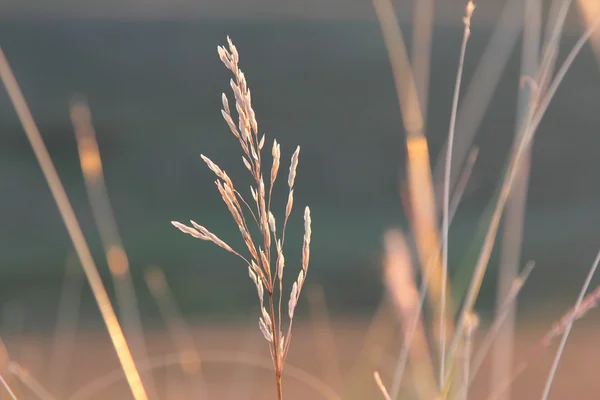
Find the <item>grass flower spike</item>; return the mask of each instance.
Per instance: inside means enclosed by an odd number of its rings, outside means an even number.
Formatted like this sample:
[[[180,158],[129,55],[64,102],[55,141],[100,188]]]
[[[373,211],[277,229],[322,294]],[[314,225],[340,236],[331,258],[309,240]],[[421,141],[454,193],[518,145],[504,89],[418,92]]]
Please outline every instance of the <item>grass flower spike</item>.
[[[271,200],[274,186],[280,168],[281,150],[280,144],[274,139],[271,152],[272,165],[266,187],[262,165],[263,155],[262,151],[267,137],[259,132],[255,112],[252,106],[251,94],[244,74],[239,67],[239,55],[236,48],[228,37],[228,48],[219,46],[218,51],[221,61],[235,75],[230,84],[235,100],[235,108],[238,120],[236,125],[226,94],[222,95],[222,115],[232,133],[239,142],[243,152],[242,161],[254,180],[250,187],[252,201],[247,201],[234,186],[227,173],[205,155],[201,156],[209,168],[217,177],[216,186],[239,229],[247,249],[248,255],[244,256],[206,228],[191,220],[191,226],[173,221],[173,225],[183,232],[201,240],[210,241],[229,252],[238,256],[248,266],[248,274],[256,287],[261,311],[259,319],[259,327],[269,346],[276,378],[278,398],[283,399],[282,384],[283,367],[289,347],[293,317],[307,273],[310,253],[311,227],[310,209],[306,207],[304,213],[305,234],[303,239],[301,269],[289,295],[287,313],[282,312],[283,296],[283,281],[286,259],[284,255],[285,233],[294,202],[294,187],[300,151],[300,146],[296,149],[291,158],[287,183],[289,192],[280,233],[276,231],[277,224],[275,215],[271,209]],[[249,226],[249,222],[255,222],[260,232],[260,238],[251,237]],[[283,334],[282,314],[288,316],[287,333]]]

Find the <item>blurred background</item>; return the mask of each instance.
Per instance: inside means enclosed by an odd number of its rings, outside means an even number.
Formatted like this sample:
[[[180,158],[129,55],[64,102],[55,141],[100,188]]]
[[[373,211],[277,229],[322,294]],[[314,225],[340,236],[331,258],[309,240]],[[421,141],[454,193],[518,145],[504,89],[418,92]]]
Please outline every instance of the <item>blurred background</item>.
[[[242,151],[220,116],[221,92],[229,93],[230,73],[221,64],[216,49],[229,35],[237,46],[252,95],[260,131],[281,143],[284,172],[296,145],[302,146],[295,193],[296,210],[290,220],[287,256],[288,268],[299,268],[303,228],[301,208],[311,206],[313,226],[311,262],[308,282],[324,292],[324,301],[333,319],[368,319],[382,299],[382,234],[390,227],[408,227],[399,189],[405,175],[405,138],[389,60],[372,4],[365,0],[308,0],[130,1],[126,2],[5,0],[0,3],[0,43],[23,90],[112,296],[113,289],[85,188],[68,108],[73,95],[84,94],[90,107],[102,158],[107,188],[130,264],[144,326],[151,331],[164,327],[142,276],[149,266],[160,266],[186,319],[200,325],[246,321],[256,325],[255,289],[238,259],[215,246],[186,236],[171,226],[170,220],[199,222],[234,246],[240,247],[239,233],[213,184],[213,175],[199,157],[202,152],[226,170],[240,188],[251,184],[240,160]],[[572,304],[596,252],[600,236],[600,184],[597,178],[600,84],[599,65],[591,46],[586,45],[570,70],[544,118],[534,142],[520,264],[533,259],[538,265],[522,294],[520,309],[549,323]],[[67,232],[4,88],[0,92],[0,311],[5,332],[45,332],[53,330],[68,257],[73,251]],[[475,237],[483,211],[497,189],[514,135],[520,74],[522,11],[513,1],[479,0],[477,4],[465,64],[463,92],[478,90],[470,86],[494,34],[504,47],[496,53],[497,82],[472,142],[480,149],[464,198],[451,227],[449,256],[451,272],[470,260],[468,250]],[[447,137],[451,102],[462,34],[463,0],[436,2],[432,48],[426,135],[434,165]],[[498,257],[495,249],[477,308],[482,315],[492,312],[496,295]],[[560,62],[584,30],[577,7],[572,7],[560,47]],[[79,325],[101,329],[102,323],[88,287],[83,288]],[[412,1],[395,1],[409,51],[414,28]],[[283,213],[287,192],[282,184],[273,207]],[[468,116],[458,120],[457,142],[470,124]],[[304,298],[299,311],[302,319],[309,308]],[[543,3],[546,17],[550,1]]]

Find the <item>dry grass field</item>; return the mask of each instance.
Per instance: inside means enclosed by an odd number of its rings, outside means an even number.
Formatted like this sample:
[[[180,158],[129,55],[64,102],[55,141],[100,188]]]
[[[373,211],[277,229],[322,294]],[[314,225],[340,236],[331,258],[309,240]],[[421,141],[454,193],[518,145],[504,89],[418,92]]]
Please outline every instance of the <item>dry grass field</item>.
[[[291,400],[324,399],[323,395],[296,378],[293,366],[310,372],[337,391],[344,392],[351,398],[376,399],[380,396],[367,369],[356,369],[356,363],[365,361],[361,354],[368,329],[368,320],[353,319],[333,322],[331,331],[307,321],[297,323],[287,368],[293,371],[286,376],[284,387],[285,398]],[[262,337],[255,325],[240,323],[199,326],[192,328],[200,355],[204,358],[202,368],[210,398],[249,400],[275,398],[271,361]],[[7,346],[12,357],[17,360],[46,388],[58,398],[88,399],[92,400],[129,398],[130,392],[123,379],[101,389],[79,392],[80,397],[68,397],[92,382],[99,381],[112,372],[113,379],[121,376],[117,360],[109,339],[104,332],[80,332],[72,343],[68,365],[50,367],[48,363],[52,352],[53,340],[49,335],[24,335],[17,338],[7,338]],[[551,396],[552,399],[597,399],[600,388],[597,365],[600,358],[600,342],[596,312],[575,326],[561,362]],[[156,331],[147,334],[150,357],[158,364],[153,375],[157,391],[161,399],[175,400],[189,398],[189,382],[175,358],[171,339],[167,333]],[[514,400],[525,400],[539,397],[548,373],[555,346],[551,347],[532,362],[527,370],[514,384],[512,392]],[[524,317],[518,332],[515,353],[517,362],[534,347],[550,325]],[[472,398],[486,399],[488,392],[488,367],[485,363],[471,391]],[[21,399],[33,399],[38,398],[16,383]],[[329,335],[334,338],[334,347],[325,351],[320,347],[329,340]],[[390,344],[387,356],[392,359],[394,346]],[[352,396],[352,389],[357,396]]]

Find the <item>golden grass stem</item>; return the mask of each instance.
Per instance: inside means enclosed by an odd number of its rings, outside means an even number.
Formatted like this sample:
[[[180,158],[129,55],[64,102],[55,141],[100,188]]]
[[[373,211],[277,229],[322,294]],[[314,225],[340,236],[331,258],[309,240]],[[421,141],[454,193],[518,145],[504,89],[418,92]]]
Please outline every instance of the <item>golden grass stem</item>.
[[[588,288],[600,262],[600,253],[599,251],[582,287],[574,307],[573,310],[573,316],[570,320],[565,328],[554,359],[547,379],[545,385],[541,400],[547,400],[555,375],[567,341],[577,314],[582,304]]]
[[[434,194],[427,142],[423,132],[424,123],[421,113],[413,76],[408,60],[405,43],[394,8],[390,0],[372,0],[378,17],[391,64],[404,127],[406,132],[407,164],[410,205],[412,214],[410,220],[416,240],[423,277],[429,283],[427,292],[437,322],[441,313],[441,299],[442,271],[439,241],[439,230],[436,203]],[[446,320],[446,326],[449,332],[453,332],[453,324],[452,320]],[[436,326],[436,335],[441,327]],[[452,309],[453,305],[449,303],[448,307]]]
[[[383,396],[385,400],[393,400],[384,384],[378,371],[374,371],[374,374],[373,374],[375,382],[378,388]]]
[[[101,156],[93,125],[91,112],[87,103],[84,98],[79,96],[74,98],[70,108],[70,114],[75,133],[81,166],[94,219],[98,228],[105,255],[114,284],[118,308],[120,310],[122,323],[125,334],[129,341],[133,358],[148,359],[145,340],[135,291],[132,280],[128,256],[124,249],[106,187]],[[155,386],[151,373],[141,377],[145,387],[152,398],[157,398]]]
[[[18,400],[15,394],[2,375],[0,373],[0,382],[11,399],[12,400]]]
[[[580,13],[583,19],[588,26],[592,24],[597,16],[600,15],[600,3],[595,0],[578,0],[577,3]],[[596,58],[598,64],[600,65],[600,34],[596,33],[590,38],[591,42]]]
[[[24,97],[2,49],[0,47],[0,77],[7,90],[10,99],[16,111],[54,198],[85,273],[105,323],[132,392],[136,400],[147,400],[147,395],[136,367],[124,335],[98,271],[67,195]]]
[[[431,50],[434,27],[435,0],[421,0],[414,3],[413,18],[413,34],[411,50],[412,69],[414,72],[415,85],[416,89],[424,125],[424,130],[427,120],[428,96],[431,62]]]
[[[468,321],[463,346],[461,367],[462,367],[460,375],[461,380],[458,390],[460,400],[468,400],[470,375],[474,334],[479,325],[479,317],[475,314],[471,314]]]
[[[446,149],[447,149],[444,178],[442,222],[442,271],[441,294],[441,310],[439,318],[440,334],[440,345],[439,343],[440,355],[439,384],[441,389],[444,379],[445,374],[446,340],[446,311],[447,290],[448,282],[448,263],[450,196],[450,189],[452,158],[452,153],[454,142],[458,104],[463,75],[464,63],[467,45],[471,30],[470,28],[472,15],[475,8],[472,0],[469,0],[466,8],[464,20],[464,29],[460,52],[459,61],[455,82],[450,119],[448,138]]]

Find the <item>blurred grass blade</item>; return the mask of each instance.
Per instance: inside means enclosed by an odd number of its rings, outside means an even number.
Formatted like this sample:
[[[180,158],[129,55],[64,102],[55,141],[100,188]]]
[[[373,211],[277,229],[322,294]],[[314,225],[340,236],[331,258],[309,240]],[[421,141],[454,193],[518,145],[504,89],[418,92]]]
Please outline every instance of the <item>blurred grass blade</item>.
[[[467,156],[500,80],[505,67],[518,40],[523,25],[522,10],[523,0],[507,0],[489,41],[466,90],[458,112],[456,128],[461,134],[461,141],[454,143],[452,167],[451,186],[455,185],[460,167]],[[442,151],[436,162],[434,174],[434,179],[439,210],[441,206],[444,169],[446,152]]]
[[[577,4],[581,15],[587,28],[588,26],[589,28],[600,14],[600,2],[596,0],[577,0]],[[600,66],[600,32],[597,32],[591,36],[590,41],[596,57],[598,63]]]
[[[406,132],[407,162],[410,205],[412,214],[410,219],[416,240],[423,277],[428,283],[427,295],[434,311],[434,320],[436,325],[442,313],[442,271],[438,222],[427,142],[423,132],[423,121],[417,96],[413,74],[408,61],[405,44],[393,6],[389,0],[373,0],[374,5],[380,24],[390,59],[404,127]],[[447,319],[446,324],[448,335],[454,330],[452,320]],[[440,326],[436,326],[434,330],[437,338],[440,333]],[[453,306],[449,302],[448,309],[452,310]]]
[[[413,19],[413,31],[411,57],[412,61],[412,70],[414,73],[415,84],[424,126],[424,131],[427,120],[428,100],[428,95],[430,76],[432,39],[434,32],[435,0],[420,0],[414,2]]]
[[[104,320],[113,344],[133,395],[136,400],[147,400],[147,395],[124,335],[98,271],[67,195],[39,131],[20,88],[16,80],[3,51],[0,46],[0,77],[6,89],[19,118],[53,196],[74,246]]]
[[[397,310],[398,319],[401,324],[403,332],[403,345],[394,370],[392,386],[390,388],[390,394],[393,399],[398,398],[405,368],[408,361],[414,378],[413,382],[420,399],[429,399],[437,397],[437,390],[433,365],[421,312],[422,304],[422,299],[413,276],[413,269],[410,252],[403,235],[400,230],[388,230],[384,236],[385,248],[384,271],[385,284]]]
[[[85,180],[88,197],[94,218],[99,231],[106,258],[115,288],[117,303],[121,318],[124,332],[129,341],[134,359],[147,359],[148,357],[142,324],[138,307],[137,299],[131,276],[129,261],[122,242],[108,195],[105,182],[102,161],[91,117],[91,112],[84,98],[79,96],[73,100],[70,110],[71,120],[74,127],[81,167]],[[151,398],[158,398],[152,374],[145,374],[141,378]]]
[[[448,252],[449,240],[450,202],[451,170],[452,152],[455,135],[457,109],[462,81],[464,64],[467,46],[471,31],[471,19],[475,6],[472,0],[469,0],[465,9],[465,15],[463,19],[464,29],[457,71],[452,103],[448,137],[445,169],[443,186],[442,229],[442,267],[441,300],[441,311],[439,319],[440,333],[440,353],[439,384],[443,385],[445,370],[446,345],[447,339],[446,331],[447,307],[446,307],[448,279]],[[450,312],[450,318],[453,319],[453,312]],[[435,198],[432,206],[435,210]]]
[[[531,158],[531,147],[523,155],[519,173],[507,202],[503,226],[498,283],[496,298],[496,319],[502,316],[505,321],[499,332],[493,351],[491,373],[491,386],[495,387],[513,368],[514,338],[515,333],[516,301],[511,302],[510,309],[504,310],[504,301],[510,294],[514,281],[517,276],[521,255],[522,239],[523,235]],[[524,6],[524,18],[527,22],[524,27],[523,34],[523,44],[521,54],[521,77],[533,77],[538,69],[541,36],[542,12],[540,0],[526,0]],[[527,116],[531,114],[530,107],[534,106],[531,102],[534,88],[522,81],[517,102],[517,125],[515,131],[515,143],[520,139],[519,135],[523,132],[523,128],[527,122]],[[508,391],[501,400],[507,400],[511,399]]]
[[[545,385],[541,400],[547,400],[551,387],[554,378],[562,355],[576,316],[579,312],[589,286],[596,270],[600,262],[600,253],[599,251],[582,287],[577,300],[573,309],[573,314],[564,330],[557,352],[553,361],[551,369]]]
[[[521,159],[530,145],[542,119],[552,99],[570,67],[586,42],[600,23],[600,16],[591,27],[577,41],[561,66],[558,70],[548,89],[543,95],[537,90],[536,98],[533,102],[537,105],[516,145],[513,150],[497,199],[494,206],[489,226],[483,242],[467,294],[465,298],[453,342],[449,352],[451,360],[455,354],[465,327],[465,317],[474,307],[495,241],[497,231],[502,213],[516,176]],[[548,52],[544,57],[551,56]]]

